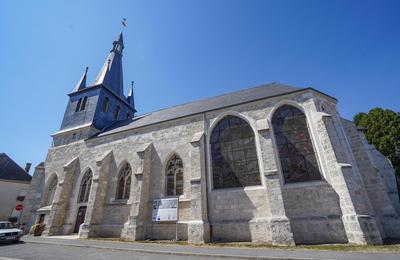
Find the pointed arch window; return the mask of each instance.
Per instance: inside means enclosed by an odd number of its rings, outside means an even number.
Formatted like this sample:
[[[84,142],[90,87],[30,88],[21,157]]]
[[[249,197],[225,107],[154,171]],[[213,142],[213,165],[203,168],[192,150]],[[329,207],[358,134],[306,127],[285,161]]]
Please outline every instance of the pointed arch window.
[[[114,116],[116,120],[119,118],[120,112],[120,106],[117,106],[114,112]]]
[[[283,105],[274,112],[272,119],[272,124],[276,142],[282,172],[285,183],[303,182],[307,181],[322,180],[317,161],[317,159],[311,139],[306,120],[306,117],[304,113],[296,107],[288,105]]]
[[[107,97],[105,97],[103,105],[103,112],[107,112],[109,107],[109,98]]]
[[[82,98],[79,98],[78,102],[76,106],[75,112],[81,111],[80,110],[81,105],[82,101]]]
[[[80,189],[78,197],[78,203],[84,202],[88,202],[91,187],[92,179],[92,171],[90,170],[88,170],[83,177],[81,182]]]
[[[240,118],[235,116],[226,116],[216,125],[212,132],[210,140],[213,178],[213,185],[214,189],[251,186],[257,185],[261,185],[261,181],[256,150],[255,137],[253,130],[247,122]]]
[[[79,98],[79,99],[76,106],[75,112],[81,111],[85,109],[87,102],[87,96],[86,96],[82,99],[83,98]]]
[[[175,196],[182,195],[183,193],[183,163],[181,158],[177,155],[173,155],[169,161],[167,162],[166,175],[166,184],[167,196]]]
[[[87,97],[86,95],[83,99],[82,104],[80,110],[81,111],[85,110],[87,102]]]
[[[58,180],[57,176],[54,176],[51,180],[47,189],[47,194],[45,198],[44,203],[45,206],[50,205],[52,204],[56,190],[58,182]]]
[[[116,198],[118,200],[125,199],[129,199],[130,194],[131,180],[132,171],[130,166],[127,162],[121,169],[118,175],[117,185]]]

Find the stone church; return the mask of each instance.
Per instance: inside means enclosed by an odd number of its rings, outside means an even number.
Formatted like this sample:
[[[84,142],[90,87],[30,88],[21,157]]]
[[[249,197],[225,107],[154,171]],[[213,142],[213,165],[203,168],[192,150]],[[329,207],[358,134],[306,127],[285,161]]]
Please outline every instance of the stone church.
[[[339,115],[335,98],[312,88],[299,88],[276,83],[272,83],[144,114],[137,115],[134,100],[133,86],[128,95],[124,94],[122,59],[124,45],[122,32],[113,43],[113,47],[93,84],[87,85],[87,71],[67,98],[68,102],[60,130],[52,135],[53,143],[48,152],[45,162],[37,166],[26,201],[27,207],[22,218],[27,227],[37,223],[46,223],[43,236],[77,234],[82,238],[95,237],[119,237],[126,240],[175,239],[175,231],[179,240],[186,240],[191,243],[203,243],[211,241],[247,241],[280,245],[328,243],[380,244],[386,239],[400,237],[400,206],[394,171],[389,161],[366,141],[361,129]],[[178,222],[152,222],[153,200],[168,197],[178,198]]]

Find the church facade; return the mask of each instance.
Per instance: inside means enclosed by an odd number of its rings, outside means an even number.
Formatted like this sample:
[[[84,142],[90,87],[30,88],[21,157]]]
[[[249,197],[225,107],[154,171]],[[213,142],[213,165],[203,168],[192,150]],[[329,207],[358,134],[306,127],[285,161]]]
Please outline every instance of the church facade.
[[[86,71],[70,96],[60,130],[52,135],[53,141],[44,164],[40,164],[36,169],[27,199],[23,220],[28,226],[38,222],[47,224],[43,235],[64,235],[78,233],[81,238],[94,237],[119,237],[129,240],[160,239],[175,239],[176,228],[178,239],[196,243],[215,241],[246,241],[285,245],[319,243],[381,244],[385,238],[400,238],[400,207],[394,171],[388,160],[367,142],[362,132],[350,121],[341,118],[338,112],[336,99],[312,88],[297,88],[277,83],[273,83],[136,116],[133,88],[127,97],[123,92],[122,55],[124,47],[123,38],[120,34],[93,84],[86,85]],[[154,199],[178,197],[179,219],[177,223],[152,221],[152,207]]]

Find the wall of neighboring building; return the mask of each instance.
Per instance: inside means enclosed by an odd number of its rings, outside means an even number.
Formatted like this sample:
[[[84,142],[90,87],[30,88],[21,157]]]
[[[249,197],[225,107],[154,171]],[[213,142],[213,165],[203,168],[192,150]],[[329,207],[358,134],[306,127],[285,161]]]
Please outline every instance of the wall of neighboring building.
[[[21,191],[27,191],[29,188],[30,183],[28,182],[11,181],[7,180],[1,180],[0,178],[0,220],[8,220],[9,217],[15,207],[17,203],[16,199],[18,195],[19,195]]]

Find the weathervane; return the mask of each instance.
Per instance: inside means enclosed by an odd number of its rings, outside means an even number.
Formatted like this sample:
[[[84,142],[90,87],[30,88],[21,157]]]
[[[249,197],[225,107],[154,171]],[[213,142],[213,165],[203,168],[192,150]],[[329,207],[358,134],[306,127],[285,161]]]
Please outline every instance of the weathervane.
[[[128,26],[127,25],[127,19],[126,18],[122,18],[121,23],[123,26],[124,27]]]

